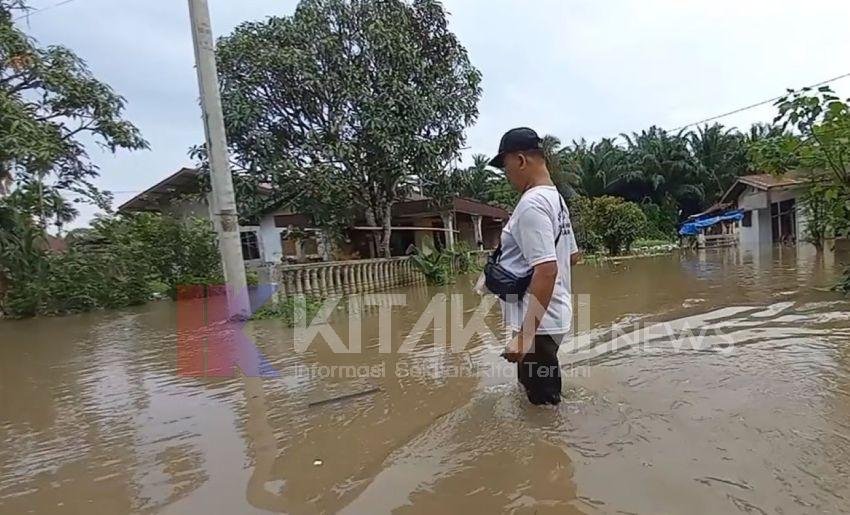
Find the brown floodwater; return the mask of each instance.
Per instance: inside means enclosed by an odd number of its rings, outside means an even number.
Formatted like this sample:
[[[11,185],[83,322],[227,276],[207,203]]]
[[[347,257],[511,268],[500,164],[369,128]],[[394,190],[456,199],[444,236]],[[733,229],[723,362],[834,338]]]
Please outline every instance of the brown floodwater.
[[[0,322],[0,514],[162,513],[166,514],[309,513],[837,513],[850,511],[850,301],[826,290],[836,277],[843,256],[806,249],[778,248],[749,252],[734,250],[687,253],[576,267],[573,288],[582,295],[577,313],[577,334],[560,350],[566,376],[560,407],[530,407],[516,385],[512,369],[497,357],[501,347],[497,308],[486,319],[494,334],[476,334],[460,353],[449,347],[462,337],[450,327],[416,324],[435,293],[460,294],[465,322],[479,302],[467,277],[450,287],[401,289],[409,306],[393,308],[385,334],[394,352],[380,352],[379,308],[335,314],[330,325],[348,342],[350,317],[362,321],[360,353],[336,354],[322,338],[301,353],[294,350],[293,331],[274,321],[252,322],[248,329],[279,377],[198,378],[178,373],[179,310],[173,302],[156,302],[139,308],[50,319]],[[378,392],[327,404],[312,403],[377,387]],[[399,352],[409,334],[420,337],[409,352]]]

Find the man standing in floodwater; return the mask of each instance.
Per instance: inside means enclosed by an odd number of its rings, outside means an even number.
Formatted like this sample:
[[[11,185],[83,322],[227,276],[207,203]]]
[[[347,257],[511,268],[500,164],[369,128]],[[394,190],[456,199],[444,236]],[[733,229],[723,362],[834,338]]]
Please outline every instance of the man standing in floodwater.
[[[502,300],[502,308],[506,326],[514,333],[503,355],[508,361],[517,363],[518,379],[525,389],[529,401],[535,404],[559,404],[561,391],[561,378],[557,352],[559,344],[571,329],[572,317],[571,286],[571,267],[580,257],[566,204],[551,180],[542,146],[542,140],[535,131],[529,128],[516,128],[505,133],[500,142],[498,153],[489,164],[504,170],[508,181],[522,195],[501,234],[501,252],[499,266],[518,277],[526,277],[531,273],[531,280],[521,300]]]

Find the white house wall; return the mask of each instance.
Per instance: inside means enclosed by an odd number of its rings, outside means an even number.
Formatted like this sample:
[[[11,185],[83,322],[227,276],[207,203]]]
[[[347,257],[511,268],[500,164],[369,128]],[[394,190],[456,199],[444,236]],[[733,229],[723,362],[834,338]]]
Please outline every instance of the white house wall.
[[[746,211],[749,210],[762,210],[767,208],[767,197],[766,192],[758,190],[748,187],[741,195],[738,200],[738,208]]]
[[[751,227],[739,226],[739,243],[743,246],[756,246],[767,243],[772,243],[772,235],[770,215],[768,209],[760,209],[756,210],[751,210]]]
[[[739,223],[739,243],[743,246],[752,247],[762,245],[768,245],[773,243],[772,226],[767,192],[748,187],[738,198],[738,208],[745,211],[751,211],[752,223],[751,227],[745,227]],[[770,192],[769,198],[771,203],[775,203],[798,198],[800,193],[800,189],[791,189],[781,190],[775,189]],[[805,211],[799,201],[795,204],[796,214],[796,227],[797,241],[801,241],[805,234],[806,226],[806,220]]]
[[[263,252],[263,260],[268,263],[277,263],[281,262],[283,256],[283,252],[280,235],[283,229],[275,226],[274,214],[268,214],[263,216],[260,222],[258,238],[262,242]]]

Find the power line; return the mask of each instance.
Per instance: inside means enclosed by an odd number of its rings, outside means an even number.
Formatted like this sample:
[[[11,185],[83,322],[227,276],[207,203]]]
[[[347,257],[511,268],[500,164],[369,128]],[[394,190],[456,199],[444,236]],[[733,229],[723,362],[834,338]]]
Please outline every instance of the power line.
[[[718,115],[714,116],[695,122],[684,125],[667,132],[675,133],[692,126],[699,125],[723,118],[777,101],[777,100],[786,95],[785,94],[761,101],[757,103],[740,108]],[[813,88],[828,84],[843,78],[850,77],[850,73],[846,73],[805,87],[809,88]]]
[[[75,0],[63,0],[55,4],[42,8],[34,8],[28,9],[25,13],[18,16],[12,19],[12,21],[17,21],[21,19],[30,17],[30,16],[44,12],[70,3]]]

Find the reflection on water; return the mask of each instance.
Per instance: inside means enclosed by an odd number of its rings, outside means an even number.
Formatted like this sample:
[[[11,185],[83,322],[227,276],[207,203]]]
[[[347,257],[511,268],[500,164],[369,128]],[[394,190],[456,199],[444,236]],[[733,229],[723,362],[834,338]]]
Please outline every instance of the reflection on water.
[[[363,354],[334,354],[320,341],[301,354],[292,350],[292,332],[272,322],[253,323],[249,329],[282,377],[274,378],[197,379],[178,376],[175,305],[160,302],[136,309],[63,318],[0,323],[0,513],[368,513],[511,512],[661,513],[797,513],[846,511],[850,497],[850,302],[824,290],[835,277],[837,256],[787,248],[691,253],[576,268],[575,290],[590,294],[582,332],[561,349],[564,363],[577,373],[565,382],[565,402],[556,409],[529,407],[499,357],[500,341],[482,336],[462,354],[422,343],[411,354],[378,353],[378,311],[363,312]],[[464,293],[469,312],[476,301],[464,279],[450,289],[407,289],[409,308],[392,311],[392,342],[403,341],[436,291]],[[320,377],[299,372],[324,365],[368,365],[387,373],[370,377]],[[312,408],[309,402],[377,386],[377,394]],[[417,329],[426,343],[441,339],[432,326]],[[704,337],[696,344],[675,339],[698,328]],[[463,370],[465,374],[414,373],[410,371]],[[347,338],[345,315],[333,324]],[[487,322],[497,326],[496,310]]]

